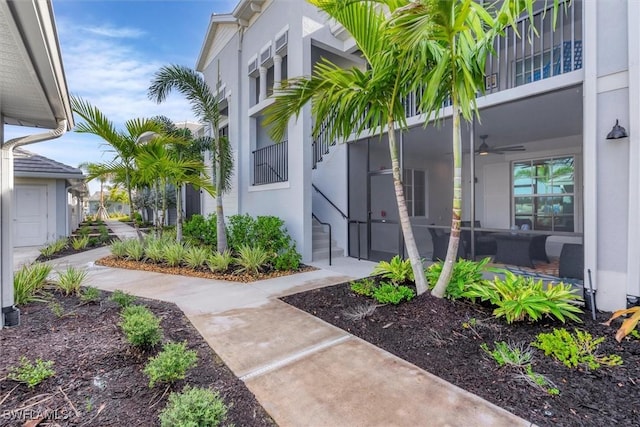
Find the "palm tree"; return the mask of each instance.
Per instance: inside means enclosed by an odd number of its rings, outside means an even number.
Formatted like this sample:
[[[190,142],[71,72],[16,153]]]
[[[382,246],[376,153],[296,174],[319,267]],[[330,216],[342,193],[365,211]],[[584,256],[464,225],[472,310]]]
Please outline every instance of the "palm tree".
[[[315,137],[319,134],[321,127],[326,126],[330,139],[345,138],[354,133],[359,134],[367,129],[387,131],[392,165],[393,180],[401,227],[415,279],[418,294],[426,293],[427,287],[423,265],[418,251],[406,206],[396,138],[396,127],[406,128],[403,99],[408,93],[409,83],[399,50],[393,47],[388,34],[384,31],[387,11],[393,12],[400,2],[396,0],[363,1],[323,0],[308,0],[338,22],[351,34],[368,64],[368,68],[364,71],[356,67],[345,69],[326,60],[317,64],[311,77],[300,77],[283,82],[281,90],[276,91],[275,103],[267,110],[265,126],[271,126],[270,133],[274,142],[283,140],[290,117],[300,113],[305,104],[311,101],[315,123],[313,131]]]
[[[187,145],[189,141],[177,136],[160,135],[139,148],[135,161],[137,166],[136,183],[141,184],[150,184],[154,182],[159,182],[162,193],[162,219],[167,207],[167,200],[166,189],[169,184],[177,189],[186,184],[192,184],[203,189],[213,196],[215,194],[215,190],[210,182],[210,178],[204,172],[204,164],[201,159],[183,158],[182,153],[177,147]],[[176,201],[178,212],[181,208],[179,196]],[[177,239],[181,241],[181,230]]]
[[[198,118],[209,126],[213,143],[210,147],[213,155],[213,172],[215,176],[217,235],[217,251],[224,251],[227,247],[227,242],[222,199],[222,194],[230,189],[232,168],[230,149],[227,139],[219,136],[220,113],[217,98],[212,92],[201,74],[192,69],[182,66],[173,65],[163,67],[156,73],[148,92],[149,98],[159,103],[163,102],[173,88],[184,95],[191,105],[193,111]]]
[[[103,173],[109,173],[115,176],[123,176],[128,198],[132,203],[130,217],[133,221],[135,209],[133,205],[132,188],[132,176],[134,172],[135,165],[134,161],[139,144],[138,139],[147,132],[161,133],[162,129],[158,123],[152,120],[144,119],[136,119],[128,120],[125,124],[125,131],[120,131],[116,129],[114,124],[96,107],[78,97],[72,96],[71,103],[73,111],[85,121],[76,124],[75,131],[81,133],[90,133],[101,137],[115,155],[113,160],[100,164]]]
[[[509,25],[517,32],[516,21],[524,11],[532,17],[535,0],[505,0],[499,7],[493,2],[482,4],[472,0],[401,0],[406,5],[395,10],[389,21],[388,29],[395,46],[411,54],[407,58],[417,57],[423,60],[411,63],[411,76],[414,88],[426,87],[421,99],[420,110],[427,115],[427,120],[433,118],[438,119],[444,103],[450,100],[453,111],[453,179],[454,185],[450,241],[442,272],[431,294],[438,297],[443,297],[452,274],[459,243],[461,214],[462,150],[460,118],[470,122],[477,115],[476,94],[484,90],[485,64],[487,56],[493,49],[494,41]],[[557,13],[559,0],[553,0],[554,23]]]

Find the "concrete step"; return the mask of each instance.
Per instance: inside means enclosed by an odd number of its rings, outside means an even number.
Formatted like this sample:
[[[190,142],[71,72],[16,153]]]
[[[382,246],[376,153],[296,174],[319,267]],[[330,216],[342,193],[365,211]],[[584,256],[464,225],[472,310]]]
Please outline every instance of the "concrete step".
[[[312,260],[317,261],[321,260],[328,259],[329,255],[328,248],[320,250],[313,250],[312,255]],[[331,249],[332,258],[344,257],[344,250],[340,248],[335,247]]]

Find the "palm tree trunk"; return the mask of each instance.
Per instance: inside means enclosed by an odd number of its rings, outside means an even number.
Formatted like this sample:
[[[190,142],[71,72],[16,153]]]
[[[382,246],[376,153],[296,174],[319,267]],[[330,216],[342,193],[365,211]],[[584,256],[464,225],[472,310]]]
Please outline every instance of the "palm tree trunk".
[[[407,251],[413,272],[415,281],[417,294],[420,295],[427,291],[427,285],[423,266],[414,236],[408,212],[405,201],[404,191],[399,161],[398,149],[395,136],[394,121],[390,118],[388,122],[388,129],[389,147],[392,166],[393,181],[399,214],[400,223]]]
[[[218,134],[217,125],[214,130],[216,140],[216,158],[215,156],[216,168],[215,174],[216,180],[216,204],[217,248],[217,252],[224,252],[227,248],[227,239],[224,218],[222,194],[223,182],[223,173],[222,166],[223,168],[222,141]]]
[[[133,223],[136,233],[141,243],[143,241],[143,237],[137,222],[134,217],[134,212],[135,212],[133,199],[132,196],[132,192],[130,176],[129,170],[127,168],[125,178],[130,207],[130,219]]]
[[[182,220],[183,222],[182,213],[182,185],[176,183],[176,241],[181,242],[183,238],[182,233]]]
[[[452,275],[454,265],[458,251],[460,236],[461,204],[462,183],[462,149],[460,119],[460,109],[455,94],[452,95],[453,107],[453,168],[454,166],[452,211],[451,230],[447,253],[441,273],[436,285],[432,291],[432,295],[441,298],[443,297]]]
[[[164,228],[166,220],[165,216],[167,211],[167,194],[166,187],[167,185],[166,180],[162,179],[162,212],[160,218],[161,218],[159,226],[160,228],[160,236],[162,235]]]
[[[155,182],[154,203],[154,219],[155,233],[156,237],[159,237],[159,203],[158,195],[159,193],[159,181],[157,178]]]

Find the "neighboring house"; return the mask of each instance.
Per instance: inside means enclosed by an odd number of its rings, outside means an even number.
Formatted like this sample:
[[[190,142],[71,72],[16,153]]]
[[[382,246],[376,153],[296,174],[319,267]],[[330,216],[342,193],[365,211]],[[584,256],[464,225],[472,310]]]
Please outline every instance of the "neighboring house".
[[[0,326],[19,323],[19,312],[14,309],[13,280],[13,265],[14,173],[14,149],[20,146],[57,138],[73,127],[73,120],[51,4],[44,0],[28,0],[16,1],[0,0],[0,86],[0,137],[1,151],[0,174],[0,302],[1,309]],[[5,141],[4,132],[5,125],[36,127],[50,131],[25,129],[26,136]]]
[[[68,235],[77,228],[79,223],[82,219],[82,199],[87,196],[83,173],[80,169],[72,167],[22,149],[15,149],[14,154],[14,171],[15,175],[13,219],[14,247],[42,245]]]
[[[534,19],[540,35],[527,38],[527,17],[518,24],[524,38],[516,38],[510,28],[495,46],[495,53],[487,61],[486,95],[479,97],[480,119],[473,128],[464,130],[463,219],[470,220],[472,209],[484,228],[505,229],[525,223],[535,230],[548,232],[547,253],[557,257],[564,243],[583,243],[586,279],[591,272],[600,309],[621,308],[640,294],[640,144],[640,2],[633,0],[572,1],[559,17],[555,31],[551,31],[552,14],[543,10],[541,1]],[[225,199],[225,213],[268,214],[282,216],[306,261],[321,253],[314,241],[313,215],[332,226],[336,244],[353,256],[375,259],[403,252],[393,192],[386,136],[367,134],[349,138],[350,144],[331,146],[335,141],[311,138],[312,120],[309,106],[289,124],[287,141],[276,145],[262,127],[264,109],[274,101],[270,96],[283,78],[310,74],[322,56],[342,66],[366,66],[346,31],[305,1],[241,0],[230,14],[212,16],[196,66],[219,97],[223,116],[222,129],[233,143],[235,158],[234,190]],[[450,225],[452,193],[451,130],[451,107],[443,106],[441,126],[424,126],[424,118],[417,113],[415,96],[405,100],[409,129],[401,134],[402,162],[407,201],[422,256],[426,258],[432,249],[426,224]],[[606,138],[617,119],[629,135],[616,140]],[[214,212],[212,200],[203,202],[204,213]],[[470,174],[470,159],[474,159],[475,175]],[[475,186],[475,201],[471,201],[471,185]],[[470,156],[470,143],[478,156]],[[221,85],[217,87],[218,67]]]

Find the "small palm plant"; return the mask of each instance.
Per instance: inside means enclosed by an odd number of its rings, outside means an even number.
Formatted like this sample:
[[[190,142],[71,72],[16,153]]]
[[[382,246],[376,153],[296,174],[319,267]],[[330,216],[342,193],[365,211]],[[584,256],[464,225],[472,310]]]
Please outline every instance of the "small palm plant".
[[[153,237],[145,240],[145,258],[155,263],[160,263],[164,258],[164,251],[165,247],[168,243],[165,239]]]
[[[70,265],[64,272],[58,272],[57,287],[66,295],[75,294],[80,296],[80,290],[83,283],[86,279],[87,275],[87,271],[76,268]]]
[[[234,258],[230,250],[226,250],[222,252],[216,252],[209,256],[206,262],[207,265],[212,272],[223,272],[228,270],[230,266],[234,261]]]
[[[129,239],[124,242],[126,247],[124,249],[126,258],[133,261],[141,261],[144,257],[145,252],[143,243],[136,239]]]
[[[50,257],[55,254],[63,250],[67,247],[68,242],[67,238],[62,238],[50,243],[44,247],[39,250],[42,256],[46,257]]]
[[[113,256],[119,259],[125,258],[126,256],[126,243],[127,242],[118,240],[113,242],[110,247],[111,252]]]
[[[246,272],[254,276],[258,275],[261,269],[267,262],[269,255],[262,247],[251,247],[247,245],[242,245],[238,250],[238,255],[235,259],[235,261],[240,267],[239,272]]]
[[[14,300],[16,305],[20,306],[32,302],[42,302],[46,301],[41,296],[43,289],[47,282],[47,278],[53,268],[49,265],[44,263],[32,263],[34,264],[24,266],[14,273]]]
[[[173,243],[169,244],[164,247],[164,260],[168,265],[172,267],[176,267],[180,265],[183,261],[185,256],[186,250],[182,243],[178,242]]]
[[[392,283],[397,286],[405,282],[414,280],[414,277],[412,267],[410,260],[402,260],[398,254],[392,258],[390,262],[384,261],[379,262],[375,267],[372,273],[374,275],[381,275],[383,278],[391,280]]]
[[[87,235],[81,237],[77,237],[71,240],[71,245],[73,249],[77,251],[85,249],[89,244],[91,238]]]
[[[201,247],[194,246],[187,249],[184,255],[184,261],[187,266],[194,269],[204,266],[209,256],[210,251],[205,248]]]

